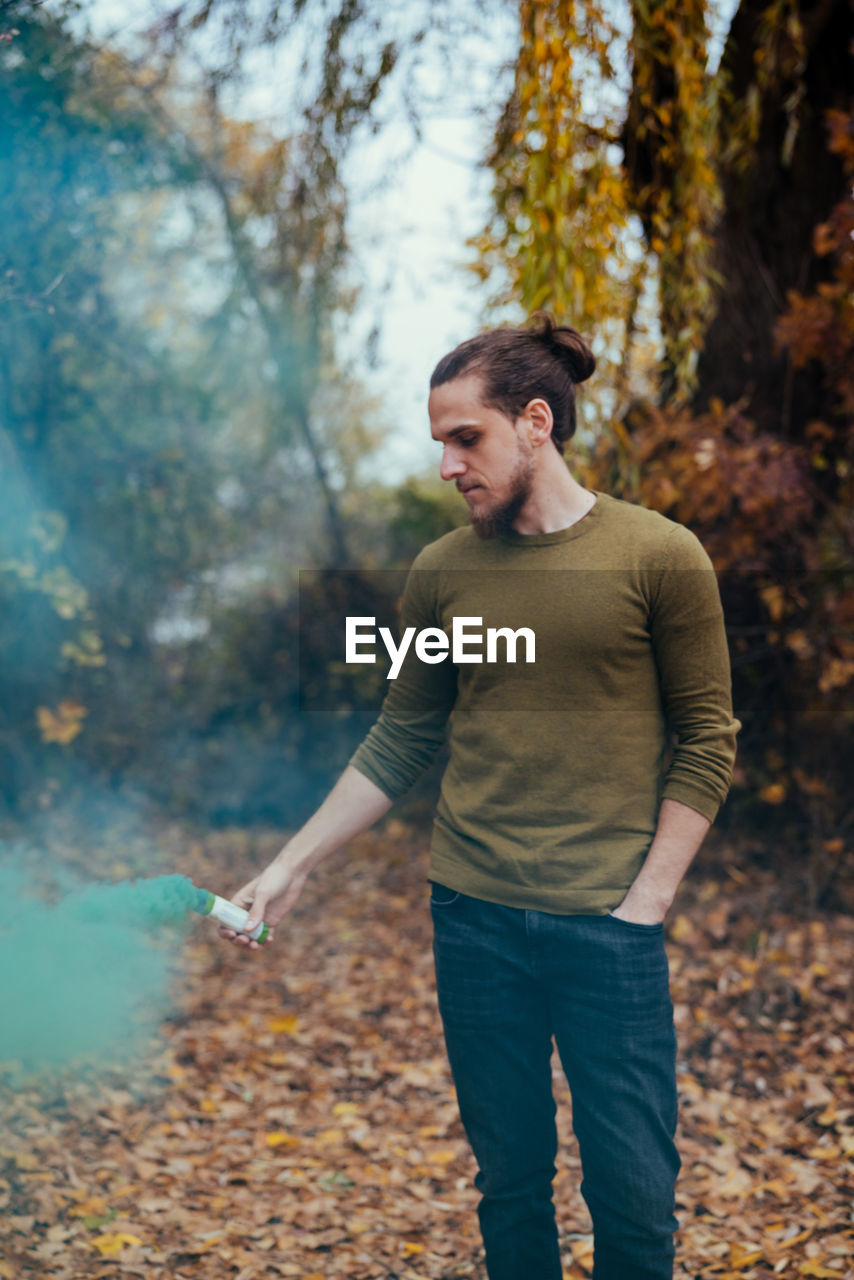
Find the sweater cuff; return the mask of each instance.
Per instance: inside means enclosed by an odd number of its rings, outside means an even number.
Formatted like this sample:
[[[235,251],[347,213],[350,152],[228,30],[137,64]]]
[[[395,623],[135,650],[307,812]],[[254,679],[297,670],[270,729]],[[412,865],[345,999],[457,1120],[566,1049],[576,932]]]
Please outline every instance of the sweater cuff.
[[[661,798],[675,800],[693,809],[713,823],[721,806],[721,801],[706,791],[696,788],[682,780],[673,780],[665,783]]]
[[[406,784],[401,785],[400,781],[392,779],[390,774],[380,770],[376,767],[369,752],[360,746],[349,761],[349,765],[361,773],[377,786],[393,802],[402,797],[410,787]]]

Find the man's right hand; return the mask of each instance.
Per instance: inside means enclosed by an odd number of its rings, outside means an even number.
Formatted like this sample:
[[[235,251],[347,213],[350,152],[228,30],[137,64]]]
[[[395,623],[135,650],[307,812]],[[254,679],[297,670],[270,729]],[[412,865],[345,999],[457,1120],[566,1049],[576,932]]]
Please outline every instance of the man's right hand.
[[[264,871],[241,888],[231,899],[237,905],[251,913],[246,925],[247,933],[264,920],[267,924],[270,932],[262,945],[242,933],[223,927],[219,929],[220,936],[240,946],[256,949],[270,944],[274,937],[274,928],[295,904],[299,897],[308,875],[308,869],[296,869],[284,848]]]
[[[316,812],[261,874],[249,882],[234,895],[231,901],[250,912],[247,930],[265,921],[271,929],[264,946],[273,940],[273,929],[297,901],[309,873],[321,860],[370,827],[388,811],[392,802],[374,783],[349,764],[327,798]],[[241,946],[259,950],[258,943],[230,929],[220,928],[221,936]]]

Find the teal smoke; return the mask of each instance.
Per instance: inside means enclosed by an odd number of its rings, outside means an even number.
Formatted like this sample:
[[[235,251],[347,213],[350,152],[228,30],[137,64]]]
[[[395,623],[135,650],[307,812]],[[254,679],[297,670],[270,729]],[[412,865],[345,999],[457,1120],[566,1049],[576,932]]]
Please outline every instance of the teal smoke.
[[[0,865],[0,1059],[28,1071],[59,1068],[75,1064],[115,1065],[139,1059],[172,1005],[171,990],[176,958],[176,931],[187,922],[187,912],[199,909],[200,892],[185,875],[168,875],[143,880],[91,885],[67,893],[51,905],[34,896],[26,874],[18,867]]]

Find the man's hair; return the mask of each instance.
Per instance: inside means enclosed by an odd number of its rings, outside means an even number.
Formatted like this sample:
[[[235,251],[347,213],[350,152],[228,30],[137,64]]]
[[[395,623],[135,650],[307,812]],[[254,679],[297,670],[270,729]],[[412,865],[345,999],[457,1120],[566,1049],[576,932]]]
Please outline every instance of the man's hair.
[[[552,439],[560,454],[576,429],[575,386],[589,378],[596,367],[595,357],[586,342],[573,327],[557,325],[549,312],[537,311],[531,318],[528,327],[492,329],[462,343],[439,361],[430,378],[430,390],[465,375],[476,373],[483,378],[483,403],[515,420],[533,399],[541,398],[550,405],[554,421]]]

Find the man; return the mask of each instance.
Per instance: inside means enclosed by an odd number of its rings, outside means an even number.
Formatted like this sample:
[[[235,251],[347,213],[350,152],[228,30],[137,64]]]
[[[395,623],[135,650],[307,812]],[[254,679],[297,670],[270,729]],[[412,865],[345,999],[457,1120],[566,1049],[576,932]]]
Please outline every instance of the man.
[[[714,570],[694,534],[660,515],[580,486],[563,461],[563,447],[575,431],[575,386],[592,373],[595,359],[579,334],[540,315],[534,328],[493,330],[462,344],[439,363],[431,379],[429,412],[433,437],[443,448],[441,476],[457,485],[469,508],[470,525],[432,543],[416,559],[404,594],[402,622],[441,639],[463,616],[503,635],[506,649],[490,663],[469,650],[452,662],[409,654],[375,724],[326,801],[266,870],[238,892],[234,900],[274,926],[294,904],[312,867],[381,817],[431,761],[450,727],[450,750],[434,826],[429,873],[439,1005],[463,1123],[478,1162],[479,1214],[490,1280],[560,1280],[561,1268],[551,1191],[556,1145],[550,1062],[554,1036],[570,1085],[583,1169],[582,1190],[593,1219],[595,1280],[660,1280],[672,1276],[676,1153],[675,1039],[662,923],[675,891],[729,788],[738,724],[732,717],[726,642]],[[537,638],[533,664],[512,653],[510,635],[526,627]],[[671,730],[679,737],[669,759]]]

